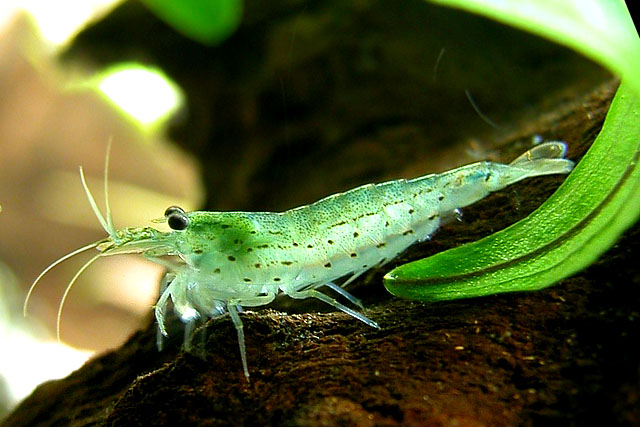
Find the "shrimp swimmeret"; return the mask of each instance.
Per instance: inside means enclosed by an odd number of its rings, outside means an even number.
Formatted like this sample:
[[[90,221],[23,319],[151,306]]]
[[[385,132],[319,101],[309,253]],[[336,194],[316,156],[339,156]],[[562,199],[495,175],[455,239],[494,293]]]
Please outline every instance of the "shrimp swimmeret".
[[[360,301],[342,288],[370,268],[388,262],[414,243],[429,239],[439,226],[441,219],[509,185],[529,177],[570,173],[574,162],[565,159],[566,145],[562,142],[548,142],[534,147],[509,164],[502,164],[485,161],[464,166],[439,174],[432,174],[409,180],[402,179],[379,184],[364,185],[343,193],[333,195],[311,204],[283,212],[187,212],[176,206],[167,208],[164,217],[171,231],[162,232],[150,227],[114,229],[107,199],[105,217],[99,210],[80,169],[82,183],[93,210],[109,236],[66,255],[46,268],[32,284],[25,302],[25,312],[30,295],[38,282],[52,268],[74,255],[95,247],[99,252],[84,265],[71,280],[62,298],[58,313],[58,338],[62,307],[70,289],[82,272],[99,257],[137,253],[168,268],[164,289],[155,307],[155,314],[162,337],[167,335],[164,322],[167,304],[171,298],[176,312],[190,331],[198,317],[213,317],[228,311],[237,331],[244,376],[249,379],[242,322],[238,313],[244,307],[268,305],[280,291],[295,299],[316,298],[375,328],[379,328],[377,323],[325,294],[319,289],[328,287],[362,310]],[[338,286],[334,281],[349,275],[348,279]],[[167,255],[176,257],[175,261],[167,261]],[[107,191],[105,167],[105,199]]]

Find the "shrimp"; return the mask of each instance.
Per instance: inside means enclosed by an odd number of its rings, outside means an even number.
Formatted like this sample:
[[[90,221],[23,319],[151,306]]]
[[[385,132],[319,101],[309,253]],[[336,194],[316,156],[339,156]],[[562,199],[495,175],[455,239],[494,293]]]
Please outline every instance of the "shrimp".
[[[167,268],[162,291],[154,309],[158,327],[158,348],[162,347],[162,337],[167,336],[165,318],[168,302],[172,301],[174,310],[186,325],[186,348],[195,322],[200,318],[214,317],[228,312],[236,330],[244,376],[249,380],[243,325],[239,314],[243,307],[256,307],[268,304],[281,292],[295,299],[315,298],[374,328],[379,328],[378,324],[361,313],[363,305],[343,288],[369,269],[385,264],[414,243],[429,240],[443,219],[494,192],[526,178],[552,174],[567,174],[573,169],[573,162],[564,158],[567,148],[565,143],[554,141],[533,147],[509,164],[482,161],[439,174],[432,174],[409,180],[401,179],[379,184],[370,184],[330,196],[311,204],[282,212],[233,212],[185,211],[176,205],[167,208],[161,221],[166,221],[171,231],[163,232],[150,227],[114,229],[107,194],[108,153],[105,168],[106,217],[101,214],[80,167],[82,184],[90,204],[108,237],[71,252],[48,266],[34,281],[25,300],[25,316],[29,298],[40,279],[55,266],[75,255],[90,249],[99,251],[72,278],[65,291],[58,310],[57,329],[59,339],[61,311],[69,291],[80,275],[98,258],[122,254],[139,254]],[[320,290],[325,286],[361,310],[353,310]],[[351,275],[339,285],[335,282]]]

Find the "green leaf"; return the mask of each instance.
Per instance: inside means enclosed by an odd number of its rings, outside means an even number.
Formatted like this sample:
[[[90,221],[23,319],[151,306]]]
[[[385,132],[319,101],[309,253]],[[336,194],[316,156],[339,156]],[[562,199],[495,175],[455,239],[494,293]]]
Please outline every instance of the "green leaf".
[[[640,212],[640,167],[637,162],[640,151],[640,97],[626,85],[622,85],[615,96],[601,132],[588,152],[556,193],[530,216],[506,229],[473,243],[440,253],[428,258],[398,267],[385,276],[385,286],[394,295],[406,298],[431,301],[473,297],[504,292],[536,290],[549,286],[589,265],[614,243],[622,232],[636,221]]]
[[[607,67],[616,74],[628,79],[630,85],[640,93],[640,42],[633,21],[623,0],[437,0],[429,0],[434,3],[466,10],[527,31],[549,39],[554,42],[564,45]]]
[[[239,25],[242,14],[242,0],[143,0],[143,3],[157,15],[176,30],[186,36],[207,45],[216,44],[227,38]]]
[[[640,148],[640,40],[623,0],[513,0],[509,1],[485,0],[433,0],[438,3],[463,8],[530,31],[570,47],[599,62],[624,78],[612,103],[602,130],[587,153],[557,192],[530,216],[506,229],[479,241],[440,253],[432,257],[398,267],[385,276],[385,286],[394,296],[429,301],[457,299],[506,292],[537,290],[549,286],[589,265],[614,244],[622,233],[637,220],[640,213],[640,172],[637,165]]]

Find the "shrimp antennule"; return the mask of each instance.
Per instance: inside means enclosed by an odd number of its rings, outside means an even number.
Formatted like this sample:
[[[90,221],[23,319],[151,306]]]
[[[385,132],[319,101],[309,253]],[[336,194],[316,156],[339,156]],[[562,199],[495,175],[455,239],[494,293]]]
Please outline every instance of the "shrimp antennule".
[[[94,256],[79,269],[66,287],[60,303],[58,309],[56,323],[56,331],[57,341],[60,342],[60,334],[61,316],[64,304],[71,289],[81,274],[94,262],[104,254],[101,253]]]
[[[79,171],[82,185],[91,207],[98,220],[103,228],[114,242],[118,242],[118,236],[113,223],[108,195],[108,174],[111,146],[111,139],[108,144],[105,162],[104,189],[105,195],[106,218],[102,215],[92,194],[87,184],[82,166],[79,167]],[[23,315],[26,317],[28,313],[28,305],[31,296],[36,286],[47,273],[56,266],[70,258],[85,251],[98,247],[105,241],[101,240],[75,250],[53,262],[39,274],[30,287],[27,294],[23,307]],[[57,333],[58,341],[60,341],[60,335],[59,331],[60,325],[60,317],[63,305],[71,288],[81,274],[98,258],[105,255],[101,253],[92,258],[85,264],[81,268],[71,280],[64,293],[59,307],[57,321]]]
[[[97,246],[104,241],[98,241],[77,249],[65,255],[52,263],[39,274],[30,287],[27,294],[23,307],[23,315],[26,317],[28,313],[28,304],[31,296],[36,286],[43,277],[51,270],[56,266],[70,258],[76,255],[93,248],[97,247]]]
[[[82,166],[79,167],[79,171],[82,184],[84,190],[91,207],[98,220],[103,228],[113,240],[114,242],[118,242],[119,240],[118,236],[114,227],[111,212],[108,194],[108,172],[110,157],[111,145],[111,141],[109,141],[106,154],[105,161],[104,186],[105,198],[106,219],[102,214],[98,207],[96,202],[87,184]]]
[[[112,139],[110,138],[108,142],[106,156],[105,156],[104,179],[104,186],[105,208],[106,219],[107,223],[108,229],[107,231],[112,238],[115,238],[116,234],[113,222],[109,200],[108,193],[108,177]]]
[[[106,221],[104,217],[100,211],[94,198],[87,184],[86,180],[82,166],[80,166],[79,171],[83,187],[91,207],[93,211],[104,230],[108,233],[111,238],[115,240],[117,236],[115,231],[110,223]]]

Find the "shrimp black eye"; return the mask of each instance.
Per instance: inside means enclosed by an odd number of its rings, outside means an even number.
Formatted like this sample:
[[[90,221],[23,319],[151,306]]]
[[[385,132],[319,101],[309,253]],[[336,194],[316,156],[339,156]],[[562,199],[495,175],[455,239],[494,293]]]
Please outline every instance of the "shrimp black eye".
[[[171,229],[176,230],[182,230],[186,229],[189,223],[187,216],[183,213],[176,213],[169,214],[168,219],[168,224]]]
[[[184,210],[180,207],[174,205],[167,208],[164,213],[165,218],[168,218],[171,214],[176,213],[178,213],[185,214]]]
[[[182,208],[175,206],[170,206],[165,212],[165,216],[167,219],[168,224],[171,229],[179,231],[186,229],[189,224],[189,220],[186,214]]]

